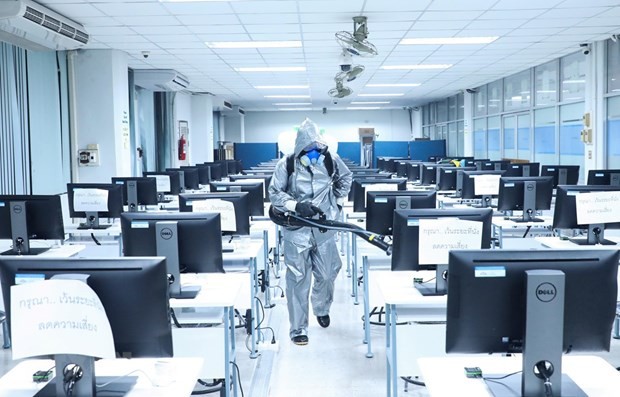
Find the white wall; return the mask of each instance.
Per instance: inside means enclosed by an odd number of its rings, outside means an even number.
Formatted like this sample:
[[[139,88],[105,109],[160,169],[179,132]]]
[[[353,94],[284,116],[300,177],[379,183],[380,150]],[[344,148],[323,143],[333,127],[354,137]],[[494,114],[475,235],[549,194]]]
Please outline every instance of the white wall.
[[[190,135],[189,158],[191,164],[213,161],[214,138],[213,119],[213,103],[211,95],[201,95],[197,94],[192,96],[191,107],[192,116],[190,124]]]
[[[276,142],[279,134],[285,131],[289,131],[300,125],[307,116],[313,120],[319,127],[343,142],[359,141],[358,128],[367,128],[374,127],[380,141],[407,141],[411,139],[411,129],[408,110],[345,111],[329,111],[325,114],[319,111],[309,112],[288,111],[270,112],[246,112],[245,119],[245,142]]]
[[[192,119],[192,98],[191,94],[180,92],[176,92],[174,99],[174,106],[173,110],[174,114],[174,119],[173,142],[175,142],[174,150],[174,162],[175,166],[182,165],[190,165],[189,149],[187,152],[186,160],[182,161],[178,159],[178,141],[180,137],[179,125],[179,121],[187,121],[188,123],[189,134],[191,135],[193,127],[191,117]],[[191,136],[187,137],[184,138],[191,140]]]

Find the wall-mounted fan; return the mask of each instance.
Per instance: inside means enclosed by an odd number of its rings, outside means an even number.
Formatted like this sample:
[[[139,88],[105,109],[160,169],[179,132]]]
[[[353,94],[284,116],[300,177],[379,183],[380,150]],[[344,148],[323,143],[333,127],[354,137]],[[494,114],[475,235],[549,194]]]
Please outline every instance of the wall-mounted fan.
[[[336,80],[336,87],[328,91],[328,95],[333,98],[343,98],[352,94],[354,92],[351,88],[344,86],[342,80]]]
[[[336,39],[340,46],[351,54],[363,57],[371,57],[376,56],[378,52],[375,46],[367,40],[368,33],[367,22],[367,17],[363,16],[353,17],[354,25],[354,29],[353,33],[345,31],[340,31],[335,34]]]
[[[350,82],[356,79],[365,69],[365,67],[361,65],[351,65],[351,66],[348,70],[339,72],[335,77],[336,82],[337,81],[343,81]]]

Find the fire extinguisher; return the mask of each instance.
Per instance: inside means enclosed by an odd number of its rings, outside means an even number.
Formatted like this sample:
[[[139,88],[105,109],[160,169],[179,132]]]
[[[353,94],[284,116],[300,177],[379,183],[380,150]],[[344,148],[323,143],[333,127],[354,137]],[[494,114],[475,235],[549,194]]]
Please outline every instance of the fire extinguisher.
[[[187,141],[186,140],[183,133],[178,141],[178,156],[179,160],[186,160]]]

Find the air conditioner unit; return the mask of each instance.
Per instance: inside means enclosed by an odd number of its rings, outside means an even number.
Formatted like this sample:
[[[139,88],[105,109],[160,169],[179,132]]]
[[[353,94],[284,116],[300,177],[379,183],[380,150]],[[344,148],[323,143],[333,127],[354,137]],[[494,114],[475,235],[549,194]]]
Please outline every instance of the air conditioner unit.
[[[1,0],[0,5],[0,41],[5,41],[30,50],[40,51],[45,50],[70,50],[80,48],[89,43],[89,35],[83,26],[31,0]]]
[[[135,85],[154,91],[179,91],[187,89],[190,83],[188,79],[177,71],[170,69],[134,69],[134,81]]]
[[[221,98],[217,97],[213,98],[213,110],[216,111],[226,112],[232,110],[233,106],[231,102],[223,99]]]

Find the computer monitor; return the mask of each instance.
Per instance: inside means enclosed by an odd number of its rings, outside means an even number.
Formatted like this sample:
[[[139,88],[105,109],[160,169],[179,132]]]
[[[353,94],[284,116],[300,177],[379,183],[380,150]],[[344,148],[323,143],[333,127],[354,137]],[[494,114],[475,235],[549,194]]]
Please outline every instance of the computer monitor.
[[[263,179],[264,193],[264,202],[270,202],[268,190],[269,186],[271,182],[272,175],[264,175],[230,175],[229,178],[231,182],[243,181],[250,180],[250,181],[259,179]]]
[[[175,213],[154,212],[150,213],[122,213],[121,218],[121,223],[123,250],[123,256],[166,256],[167,271],[171,278],[170,289],[170,296],[174,298],[193,298],[198,294],[200,287],[181,285],[180,280],[180,273],[202,273],[223,272],[221,229],[220,215],[216,213]]]
[[[620,169],[605,169],[603,170],[589,170],[588,174],[587,185],[603,185],[620,186]]]
[[[49,279],[53,276],[68,274],[85,274],[89,276],[87,283],[97,294],[104,308],[112,330],[115,350],[119,357],[171,357],[173,353],[171,330],[168,308],[168,283],[164,258],[155,257],[147,258],[108,258],[102,259],[80,258],[6,258],[0,258],[0,273],[6,318],[10,322],[11,318],[10,287],[25,278]]]
[[[436,185],[437,181],[437,169],[439,168],[439,164],[431,163],[423,163],[421,166],[420,177],[420,181],[421,185],[429,186],[432,185]]]
[[[78,229],[105,229],[112,225],[100,223],[100,218],[118,218],[123,211],[123,205],[122,186],[115,184],[77,183],[69,183],[67,186],[69,209],[70,218],[86,218],[85,222],[80,224]]]
[[[167,168],[166,171],[176,171],[180,173],[181,184],[185,189],[190,190],[198,190],[200,187],[200,183],[199,172],[197,168],[191,168]]]
[[[251,182],[237,181],[235,182],[210,182],[210,188],[211,192],[248,192],[250,201],[249,208],[249,212],[251,216],[264,216],[264,183],[258,182]]]
[[[553,176],[553,184],[554,188],[560,185],[575,185],[578,183],[579,175],[579,165],[543,165],[541,169],[541,176]]]
[[[460,165],[462,167],[476,167],[476,170],[481,170],[483,162],[488,162],[491,160],[489,159],[479,159],[473,158],[475,159],[463,159],[463,160]]]
[[[500,186],[498,204],[498,211],[522,211],[522,217],[512,219],[518,222],[542,222],[543,220],[535,217],[537,211],[550,209],[553,192],[553,177],[508,177],[502,176],[500,179]]]
[[[158,204],[157,183],[156,179],[153,177],[112,177],[112,183],[125,186],[122,190],[123,194],[123,204],[128,206],[128,212],[136,212],[142,206]]]
[[[32,247],[32,239],[47,240],[65,240],[63,218],[60,196],[56,195],[0,195],[0,239],[12,239],[12,248],[0,255],[37,255],[48,250],[51,247]]]
[[[384,162],[384,170],[391,173],[396,173],[396,169],[398,161],[407,160],[407,158],[386,158]]]
[[[199,183],[198,190],[200,187],[200,185],[206,186],[210,183],[211,179],[211,174],[210,167],[206,166],[203,166],[197,165],[195,166],[181,166],[181,170],[185,171],[186,170],[194,170],[198,172],[198,177]]]
[[[382,185],[382,187],[387,187],[387,185],[395,185],[394,190],[402,191],[406,190],[406,179],[353,179],[351,190],[351,195],[353,203],[353,212],[366,212],[366,187],[372,185]],[[382,190],[388,190],[387,188]]]
[[[366,229],[375,233],[383,235],[392,235],[393,225],[393,214],[396,209],[436,208],[436,190],[419,190],[417,191],[405,191],[387,192],[371,191],[367,192],[366,209]]]
[[[204,166],[208,166],[210,170],[211,180],[212,181],[216,180],[218,181],[222,179],[223,177],[227,177],[228,176],[227,167],[224,167],[222,163],[218,162],[207,162],[203,163]]]
[[[407,178],[408,176],[408,165],[412,163],[420,163],[419,161],[413,160],[398,160],[395,162],[396,166],[396,170],[395,172],[397,177],[402,177]]]
[[[406,164],[407,172],[407,180],[412,182],[419,181],[420,179],[420,167],[422,163],[418,162],[411,162]]]
[[[505,395],[524,396],[546,396],[544,382],[548,380],[553,389],[552,396],[574,396],[585,395],[569,387],[562,372],[562,352],[609,351],[612,326],[616,314],[617,280],[619,253],[615,250],[483,250],[452,251],[449,256],[446,343],[446,353],[523,353],[523,373],[505,374],[484,374],[493,380],[487,383],[488,388],[500,387]],[[547,373],[534,375],[535,367]]]
[[[540,175],[539,169],[541,164],[537,163],[512,163],[507,167],[505,171],[504,176],[509,177],[536,177]]]
[[[462,185],[461,198],[470,200],[477,199],[481,200],[480,207],[488,207],[492,206],[492,199],[498,197],[499,193],[499,180],[504,171],[462,171]]]
[[[496,160],[494,161],[486,161],[481,163],[478,169],[480,171],[498,171],[505,170],[509,167],[510,163],[510,161],[506,160]]]
[[[457,177],[459,171],[476,171],[476,167],[439,167],[438,169],[439,175],[437,183],[437,189],[444,191],[451,190],[458,191],[462,191],[462,176],[459,184]]]
[[[420,251],[428,248],[420,246],[420,232],[419,227],[421,219],[457,219],[471,221],[482,222],[482,229],[479,248],[486,249],[491,248],[492,208],[464,208],[462,209],[422,209],[400,210],[394,211],[393,222],[394,223],[391,271],[410,271],[435,270],[437,276],[435,282],[416,283],[415,287],[424,295],[446,295],[445,272],[447,268],[447,263],[420,263]],[[437,241],[437,244],[449,244],[444,248],[449,249],[451,244],[458,248],[460,241]],[[454,233],[455,238],[459,233]]]
[[[609,222],[592,224],[578,224],[576,197],[580,194],[586,193],[607,192],[620,192],[620,186],[570,185],[563,186],[561,185],[557,187],[555,205],[554,209],[553,224],[553,229],[587,229],[587,238],[579,237],[570,239],[572,242],[579,245],[593,245],[597,244],[608,245],[615,245],[615,243],[604,238],[604,233],[606,229],[620,229],[620,222],[611,218],[606,219]]]
[[[178,195],[183,191],[179,172],[173,171],[166,171],[164,172],[143,172],[143,177],[154,177],[156,180],[156,186],[158,198],[158,202],[170,202],[171,200],[166,198],[166,195]]]
[[[221,216],[221,229],[223,234],[230,235],[250,235],[249,197],[249,193],[245,192],[229,192],[227,193],[203,193],[181,194],[179,197],[179,208],[180,212],[219,212]],[[201,209],[200,205],[195,202],[200,201],[211,201],[218,200],[229,202],[233,205],[232,211],[228,206],[221,206],[225,208],[210,208],[207,210]]]

